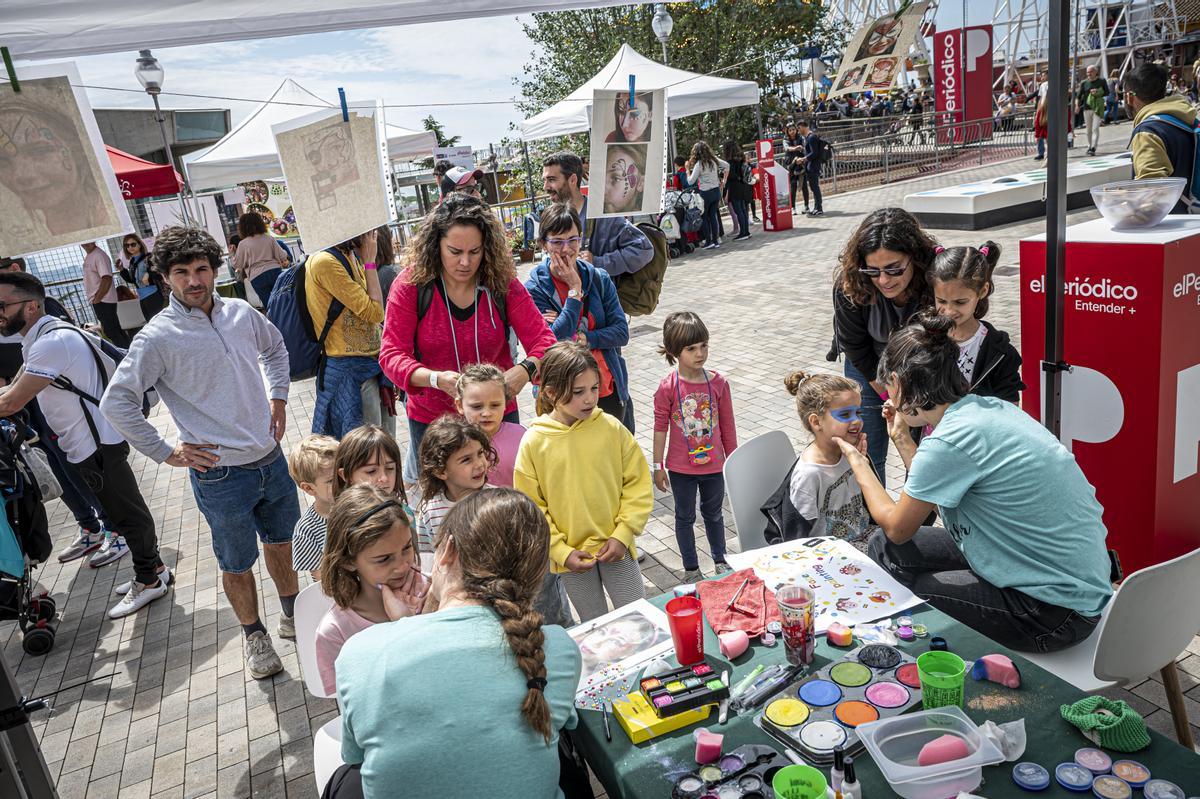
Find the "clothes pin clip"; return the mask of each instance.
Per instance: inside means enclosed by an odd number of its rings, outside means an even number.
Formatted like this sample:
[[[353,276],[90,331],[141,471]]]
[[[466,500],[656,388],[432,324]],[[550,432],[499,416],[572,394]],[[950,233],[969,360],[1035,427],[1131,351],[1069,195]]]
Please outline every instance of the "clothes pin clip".
[[[344,88],[339,87],[338,92],[343,122],[349,122],[348,108]]]
[[[18,80],[10,53],[7,47],[0,46],[0,57],[2,57],[3,62],[9,81],[14,93],[20,93],[21,91],[19,80]],[[632,85],[632,75],[631,77],[631,87]]]
[[[629,108],[631,109],[635,108],[635,74],[629,74]]]

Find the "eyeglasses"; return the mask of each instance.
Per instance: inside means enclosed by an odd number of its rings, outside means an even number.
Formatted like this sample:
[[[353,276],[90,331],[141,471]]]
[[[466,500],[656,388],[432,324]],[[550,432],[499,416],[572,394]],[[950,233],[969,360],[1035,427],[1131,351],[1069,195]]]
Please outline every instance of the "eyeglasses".
[[[8,306],[19,305],[31,301],[31,298],[26,298],[7,302],[0,302],[0,314],[6,315]]]
[[[546,239],[545,243],[548,248],[555,249],[567,249],[579,246],[582,241],[582,236],[575,236],[564,239]]]
[[[881,269],[869,267],[863,267],[858,270],[862,275],[871,278],[876,278],[883,274],[893,277],[897,277],[903,275],[909,267],[910,263],[906,262],[905,264],[898,266],[892,266]]]
[[[124,243],[124,247],[127,248],[134,247],[138,246],[138,243],[134,241],[128,241]]]

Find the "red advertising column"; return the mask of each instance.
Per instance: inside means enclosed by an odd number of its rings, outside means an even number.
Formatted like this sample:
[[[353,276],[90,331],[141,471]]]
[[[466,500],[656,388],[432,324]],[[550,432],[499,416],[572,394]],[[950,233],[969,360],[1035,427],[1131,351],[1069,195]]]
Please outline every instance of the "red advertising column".
[[[1171,216],[1159,227],[1144,231],[1112,231],[1103,219],[1068,227],[1065,265],[1064,358],[1074,369],[1063,377],[1062,438],[1098,494],[1109,535],[1108,546],[1118,551],[1126,574],[1200,548],[1200,266],[1200,216]],[[1027,386],[1021,400],[1025,410],[1040,420],[1043,384],[1040,363],[1044,356],[1045,240],[1041,236],[1020,243],[1022,377]]]
[[[763,214],[763,230],[768,231],[779,231],[792,229],[792,213],[787,169],[774,162],[774,144],[770,139],[764,139],[756,142],[757,166],[755,171],[759,178],[756,191],[761,202]]]
[[[954,28],[936,32],[933,36],[934,76],[936,103],[939,125],[949,125],[976,120],[988,120],[992,119],[993,33],[991,24],[966,28],[966,48],[965,59],[963,52],[963,28]],[[939,131],[939,143],[944,144],[990,139],[992,131],[989,125],[951,127]],[[965,62],[966,74],[962,74]]]

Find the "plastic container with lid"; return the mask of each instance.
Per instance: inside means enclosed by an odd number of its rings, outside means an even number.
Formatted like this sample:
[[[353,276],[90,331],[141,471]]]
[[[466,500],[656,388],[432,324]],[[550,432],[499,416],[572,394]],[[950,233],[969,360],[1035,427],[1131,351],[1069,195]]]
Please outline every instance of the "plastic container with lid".
[[[941,799],[978,788],[982,782],[982,767],[1003,762],[1003,755],[992,743],[981,735],[976,724],[956,705],[881,719],[858,726],[855,730],[892,789],[904,799]],[[923,767],[917,765],[919,753],[924,745],[944,735],[958,736],[966,745],[969,754],[963,758]]]

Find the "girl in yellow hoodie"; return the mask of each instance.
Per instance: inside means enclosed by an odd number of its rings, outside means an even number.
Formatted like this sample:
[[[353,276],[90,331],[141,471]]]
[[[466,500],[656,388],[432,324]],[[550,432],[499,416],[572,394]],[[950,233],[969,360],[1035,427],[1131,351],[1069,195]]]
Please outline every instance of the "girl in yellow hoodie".
[[[547,517],[550,528],[550,567],[558,574],[582,622],[607,613],[606,592],[616,608],[645,597],[633,538],[642,532],[653,506],[650,471],[643,452],[621,422],[598,408],[600,373],[598,363],[585,346],[563,341],[548,350],[540,365],[540,389],[537,401],[538,414],[521,443],[514,468],[514,487],[530,496]]]

